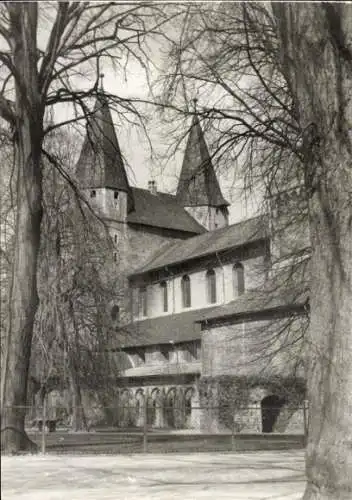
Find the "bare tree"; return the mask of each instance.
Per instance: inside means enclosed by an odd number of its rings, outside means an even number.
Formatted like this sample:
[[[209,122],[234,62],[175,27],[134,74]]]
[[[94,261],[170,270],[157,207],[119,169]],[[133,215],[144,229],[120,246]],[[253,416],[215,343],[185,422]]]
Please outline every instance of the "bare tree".
[[[121,70],[132,58],[146,68],[147,64],[147,51],[146,38],[149,33],[156,34],[166,21],[166,16],[157,5],[144,3],[128,4],[74,2],[36,3],[14,2],[3,2],[0,11],[0,33],[4,49],[0,54],[2,85],[0,100],[0,114],[12,132],[16,150],[15,161],[17,169],[17,209],[12,280],[10,289],[9,320],[2,372],[1,391],[2,421],[2,448],[10,452],[28,447],[29,441],[24,432],[24,405],[26,400],[27,382],[34,319],[38,304],[37,281],[36,276],[42,214],[42,169],[43,141],[46,133],[62,125],[58,123],[45,126],[44,118],[48,109],[60,103],[71,103],[75,114],[68,122],[85,120],[90,113],[89,99],[99,94],[98,78],[100,65],[107,61]],[[108,94],[107,98],[124,115],[135,112],[132,100]],[[93,76],[94,82],[85,90],[80,89],[80,79]]]
[[[113,254],[118,251],[114,246],[105,223],[96,215],[88,204],[81,204],[76,195],[75,190],[57,171],[64,168],[72,181],[80,145],[79,137],[72,131],[55,131],[53,137],[48,137],[46,150],[51,162],[46,162],[43,181],[43,215],[38,278],[39,306],[35,322],[30,374],[36,381],[35,387],[43,398],[55,389],[70,395],[72,415],[72,426],[75,431],[87,427],[82,401],[82,388],[101,394],[111,383],[111,374],[116,374],[117,366],[112,370],[107,350],[114,324],[109,310],[116,299],[116,285],[118,281],[118,258],[114,263]]]
[[[310,327],[305,337],[306,351],[306,367],[310,418],[307,454],[307,486],[304,499],[346,499],[351,497],[352,387],[352,230],[351,202],[352,184],[351,162],[352,146],[351,136],[352,124],[351,89],[352,65],[352,10],[350,4],[302,3],[264,5],[259,4],[200,4],[189,6],[179,37],[174,40],[170,55],[172,66],[168,66],[165,97],[170,106],[188,110],[185,102],[198,91],[199,101],[197,112],[202,120],[211,127],[214,139],[214,155],[230,169],[235,159],[241,164],[248,187],[255,187],[258,180],[271,200],[282,192],[299,187],[308,209],[298,210],[301,197],[290,203],[294,211],[286,210],[286,225],[299,229],[304,218],[309,222],[310,244]]]
[[[7,315],[7,303],[8,285],[10,281],[13,251],[14,231],[14,217],[15,211],[13,194],[15,181],[14,176],[12,145],[6,138],[0,138],[0,159],[2,166],[2,182],[0,186],[0,197],[1,201],[0,208],[0,301],[0,320],[1,342],[1,362],[3,359],[4,348],[6,335]]]

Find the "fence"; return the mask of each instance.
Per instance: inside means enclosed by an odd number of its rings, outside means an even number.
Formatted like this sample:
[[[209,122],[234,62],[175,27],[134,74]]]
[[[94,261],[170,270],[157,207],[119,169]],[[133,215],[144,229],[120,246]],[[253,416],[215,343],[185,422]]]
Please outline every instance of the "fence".
[[[41,407],[17,407],[18,416],[25,414],[25,423],[26,431],[31,440],[35,442],[42,453],[118,453],[159,452],[240,451],[300,448],[304,446],[307,429],[308,410],[306,405],[264,408],[260,405],[238,406],[229,405],[213,406],[196,406],[179,408],[174,405],[167,406],[149,405],[134,405],[88,408],[77,408],[73,413],[62,407],[52,407],[45,404]],[[7,424],[6,412],[10,409],[4,408],[2,412],[2,428]]]

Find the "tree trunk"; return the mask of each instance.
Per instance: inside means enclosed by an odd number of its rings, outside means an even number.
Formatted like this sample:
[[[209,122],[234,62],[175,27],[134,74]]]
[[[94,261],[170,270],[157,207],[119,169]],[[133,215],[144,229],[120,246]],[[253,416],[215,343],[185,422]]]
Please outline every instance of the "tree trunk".
[[[346,500],[352,498],[352,234],[351,227],[352,211],[351,207],[352,179],[351,167],[352,159],[341,137],[335,136],[324,158],[326,168],[330,169],[331,175],[312,197],[310,205],[310,223],[312,240],[311,283],[311,313],[310,326],[307,341],[307,368],[309,411],[309,424],[306,468],[308,482],[304,500]]]
[[[40,228],[42,217],[42,186],[41,151],[43,136],[43,105],[39,91],[37,64],[37,28],[38,12],[36,3],[27,4],[23,2],[9,3],[8,10],[11,22],[11,36],[12,62],[17,71],[14,79],[15,83],[16,101],[15,111],[16,121],[15,128],[17,180],[17,213],[15,237],[15,251],[12,277],[9,296],[9,324],[6,341],[4,361],[2,366],[1,399],[2,420],[1,425],[1,448],[7,452],[15,452],[33,447],[24,430],[26,409],[27,383],[32,342],[33,324],[38,304],[37,283],[37,263],[40,241]]]
[[[81,390],[79,382],[77,379],[77,375],[74,369],[71,365],[69,368],[70,386],[72,398],[72,422],[71,427],[73,431],[87,430],[87,424],[83,407],[82,402]]]
[[[309,424],[306,463],[307,485],[303,500],[346,500],[352,498],[352,201],[352,142],[351,138],[352,122],[352,54],[351,49],[352,9],[349,4],[276,4],[272,7],[277,15],[284,69],[286,77],[295,93],[294,97],[299,114],[300,125],[303,132],[303,149],[306,187],[309,199],[309,217],[312,247],[311,266],[311,309],[310,326],[307,338],[307,377],[309,408]]]
[[[2,368],[1,393],[2,418],[1,425],[1,448],[6,452],[14,452],[32,447],[24,431],[27,397],[27,383],[32,341],[33,324],[38,304],[37,285],[37,260],[40,242],[40,227],[42,216],[42,178],[38,151],[33,151],[31,141],[24,126],[18,144],[17,220],[16,221],[15,250],[12,278],[9,296],[9,325],[7,333],[4,358]]]

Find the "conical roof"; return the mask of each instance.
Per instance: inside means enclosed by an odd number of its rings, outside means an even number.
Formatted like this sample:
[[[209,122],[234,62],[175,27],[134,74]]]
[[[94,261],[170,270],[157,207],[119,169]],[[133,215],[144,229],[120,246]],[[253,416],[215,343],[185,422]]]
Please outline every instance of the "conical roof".
[[[178,201],[184,206],[212,206],[217,207],[230,205],[223,197],[221,191],[209,153],[198,117],[194,115],[188,138],[182,166],[181,173],[176,196]]]
[[[111,114],[107,100],[103,94],[97,98],[92,116],[89,118],[86,135],[83,144],[80,156],[76,166],[76,174],[81,188],[107,188],[124,191],[128,193],[128,211],[132,210],[134,206],[132,192],[128,180],[117,138]]]

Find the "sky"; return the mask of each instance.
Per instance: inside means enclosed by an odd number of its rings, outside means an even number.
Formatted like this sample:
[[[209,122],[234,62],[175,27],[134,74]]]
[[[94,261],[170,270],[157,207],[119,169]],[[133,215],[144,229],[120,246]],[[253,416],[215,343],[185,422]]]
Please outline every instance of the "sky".
[[[117,120],[113,113],[113,119],[117,121],[115,128],[121,151],[124,157],[128,177],[131,185],[147,188],[149,180],[155,180],[160,191],[175,192],[182,164],[183,155],[186,144],[185,138],[180,144],[176,153],[167,154],[167,146],[170,146],[165,139],[165,129],[156,110],[150,110],[146,124],[153,151],[153,156],[147,138],[138,127]],[[105,66],[100,69],[104,74],[103,83],[105,91],[124,97],[132,96],[144,100],[150,97],[148,84],[145,72],[137,62],[131,59],[128,65],[126,74],[119,74],[110,66]],[[252,195],[248,200],[243,191],[243,180],[234,178],[234,174],[229,172],[225,175],[218,175],[219,181],[224,197],[230,204],[230,223],[234,223],[254,215],[257,209],[258,202]],[[152,41],[151,52],[154,66],[149,76],[153,81],[158,77],[158,68],[162,67],[160,52],[157,42]],[[45,16],[39,26],[38,37],[39,48],[45,48],[48,38],[49,14],[45,12]],[[59,122],[72,116],[72,112],[66,104],[56,105],[54,111],[54,121]],[[78,77],[78,83],[80,87],[84,88],[91,84],[91,80],[83,77]],[[180,137],[185,133],[191,123],[185,123],[180,131]]]
[[[153,157],[151,157],[150,147],[144,133],[135,126],[130,126],[117,122],[116,115],[112,113],[115,124],[115,129],[121,150],[124,157],[128,178],[131,185],[143,188],[147,188],[149,180],[155,180],[160,191],[175,193],[181,168],[187,137],[181,142],[177,152],[169,156],[167,160],[158,157],[166,154],[167,145],[165,141],[164,135],[160,129],[161,122],[156,111],[152,111],[147,124],[149,138],[152,144],[153,152]],[[256,200],[254,195],[250,196],[244,192],[242,179],[234,179],[234,173],[223,175],[218,172],[218,179],[225,199],[230,203],[229,212],[230,223],[235,223],[252,216],[256,215],[260,200]],[[145,74],[137,64],[131,63],[126,78],[121,78],[110,67],[103,67],[103,82],[104,90],[110,93],[117,93],[124,96],[131,96],[135,98],[146,99],[150,98]],[[188,126],[190,126],[191,118],[185,123],[185,130],[180,131],[180,135],[186,132]]]
[[[160,119],[156,111],[151,111],[147,124],[148,134],[153,150],[153,156],[147,138],[139,127],[124,123],[112,112],[113,119],[115,123],[115,130],[124,159],[128,178],[131,185],[143,188],[147,188],[149,180],[156,180],[158,190],[172,193],[176,191],[178,179],[180,174],[187,137],[181,142],[176,153],[169,156],[167,160],[160,157],[165,155],[167,149]],[[228,173],[224,175],[218,172],[218,179],[225,199],[230,203],[229,210],[229,223],[236,223],[242,220],[256,215],[260,200],[256,199],[254,195],[249,196],[243,190],[243,180],[234,178],[234,173]],[[150,98],[146,76],[137,64],[131,63],[126,78],[118,75],[112,68],[105,66],[102,71],[104,75],[103,86],[105,91],[125,97],[130,96],[141,99],[146,99]],[[63,105],[55,108],[54,121],[61,121],[70,116],[70,110]],[[185,130],[180,131],[180,135],[185,133],[191,121],[191,116],[185,126]]]

